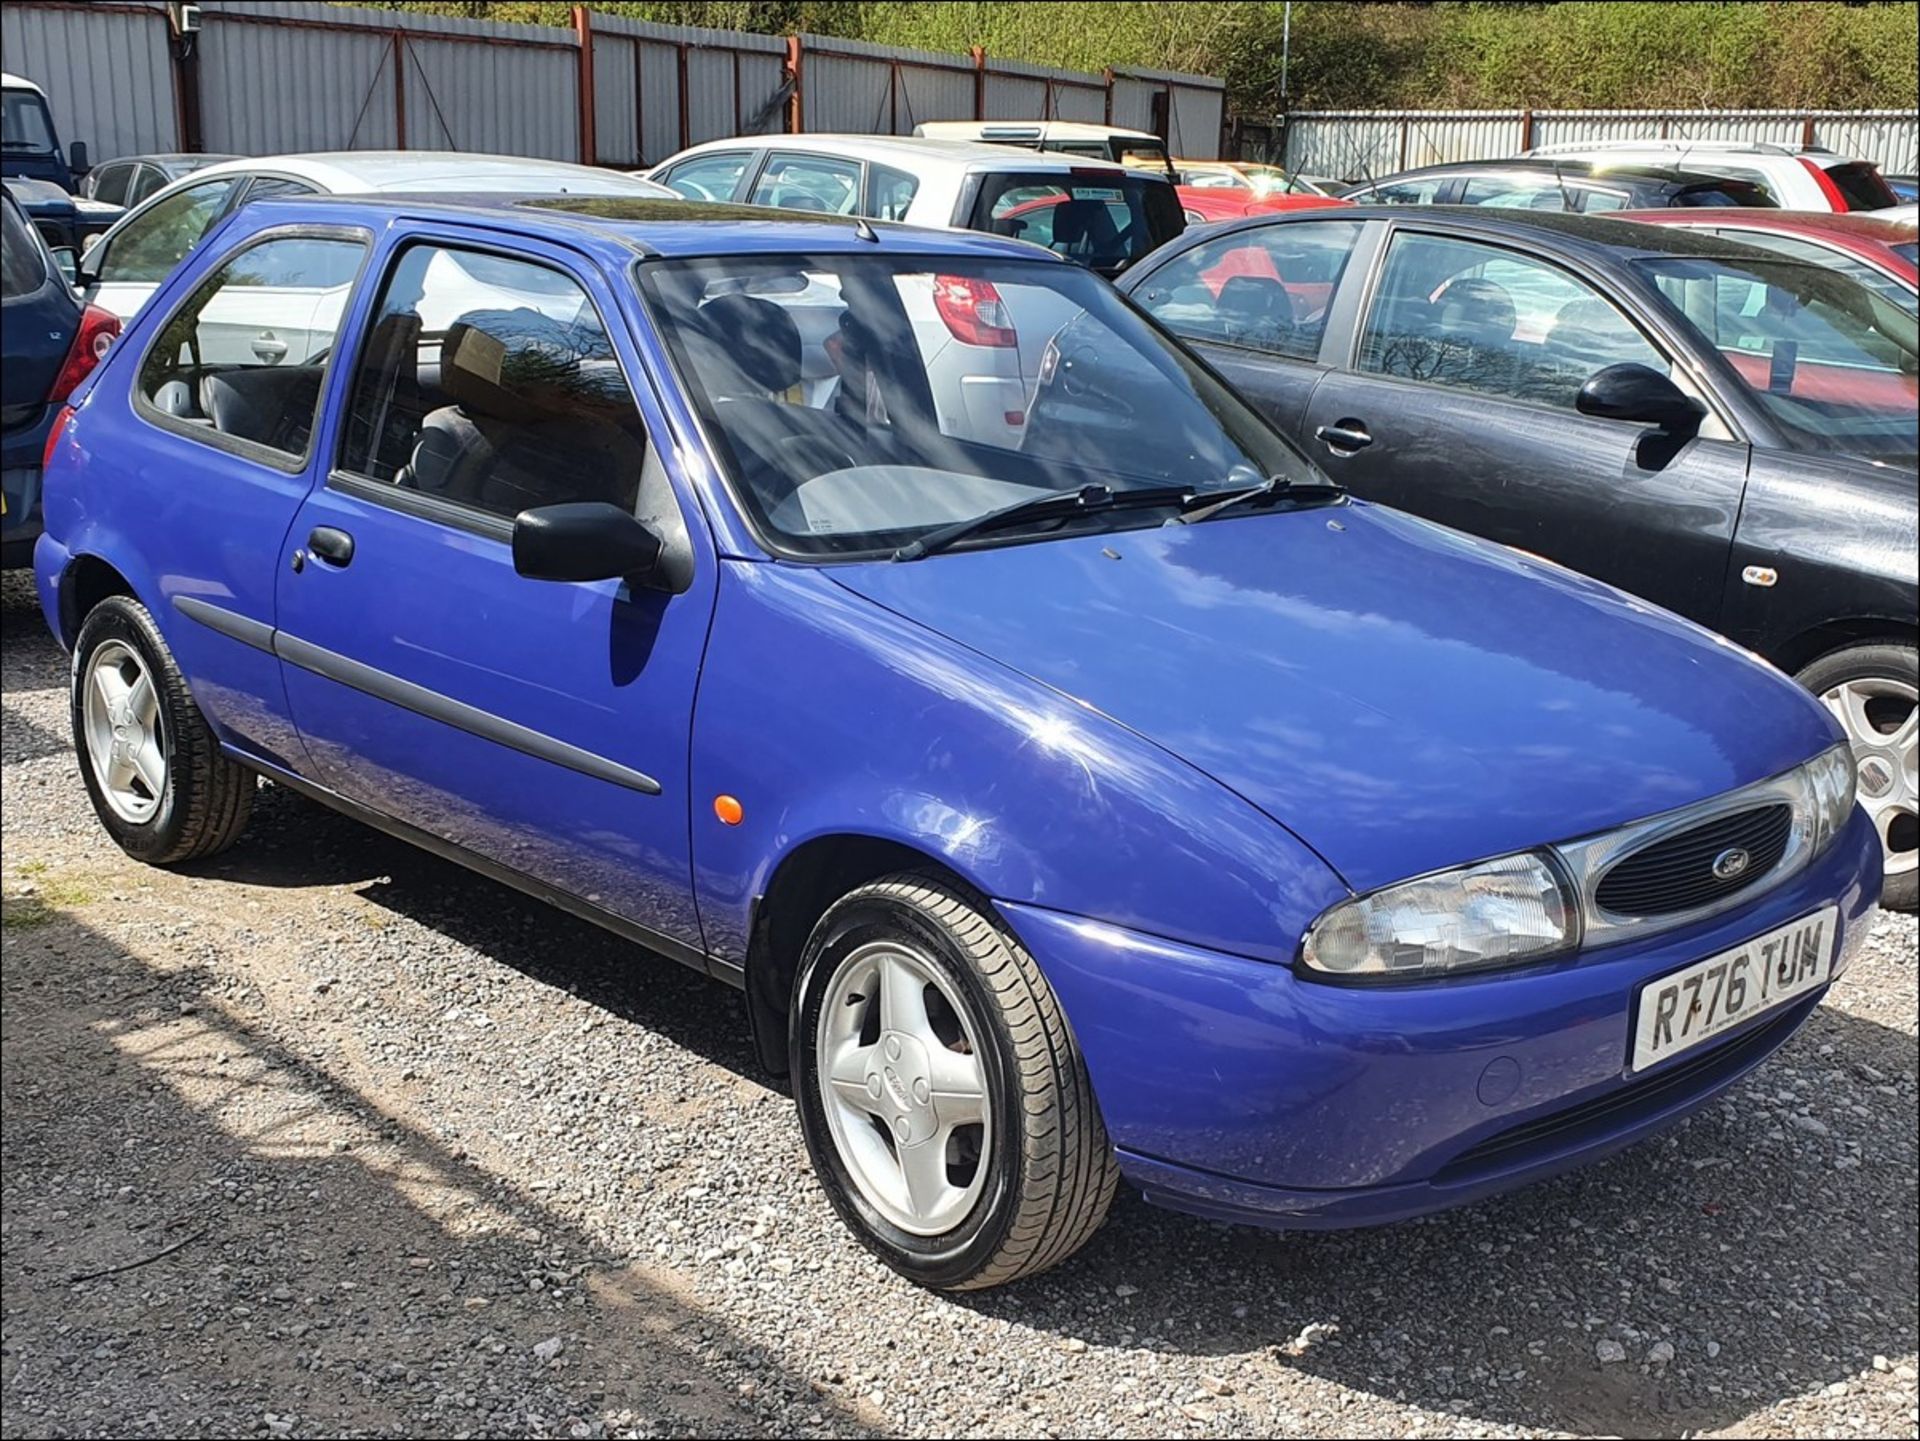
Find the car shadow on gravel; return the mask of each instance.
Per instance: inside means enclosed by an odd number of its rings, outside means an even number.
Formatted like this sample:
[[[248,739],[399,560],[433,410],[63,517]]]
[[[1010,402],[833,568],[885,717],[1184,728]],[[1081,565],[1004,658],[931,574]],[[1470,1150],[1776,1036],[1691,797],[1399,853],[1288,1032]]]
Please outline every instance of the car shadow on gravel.
[[[1875,1356],[1908,1355],[1914,1349],[1914,1052],[1910,1036],[1826,1006],[1780,1056],[1682,1128],[1599,1165],[1462,1211],[1371,1232],[1280,1234],[1177,1217],[1124,1195],[1088,1250],[1057,1271],[1004,1291],[954,1301],[1043,1334],[1188,1354],[1310,1374],[1361,1391],[1487,1422],[1608,1434],[1718,1428],[1861,1372]],[[245,844],[199,870],[250,884],[343,885],[498,962],[582,997],[623,1021],[658,1033],[757,1084],[776,1084],[755,1062],[739,1003],[729,992],[617,938],[284,791],[267,788]],[[1794,1120],[1795,1099],[1810,1086],[1820,1093],[1823,1135]],[[1627,1359],[1603,1365],[1595,1354],[1601,1341],[1618,1341]],[[1891,1098],[1875,1089],[1890,1078],[1907,1078]]]
[[[1134,1330],[1157,1349],[1304,1373],[1360,1391],[1481,1422],[1611,1436],[1718,1432],[1788,1399],[1809,1396],[1915,1352],[1915,1051],[1912,1036],[1825,1005],[1778,1057],[1681,1127],[1604,1162],[1485,1203],[1414,1222],[1362,1231],[1278,1233],[1182,1218],[1129,1198],[1080,1258],[1020,1289],[964,1299],[964,1305],[1064,1337],[1089,1335],[1088,1285],[1124,1295]],[[1620,1360],[1600,1360],[1603,1341],[1620,1345]]]
[[[868,1423],[781,1366],[769,1350],[597,1245],[524,1190],[400,1120],[305,1055],[247,1023],[248,996],[216,967],[143,959],[60,911],[9,924],[4,986],[4,1298],[9,1434],[121,1434],[145,1412],[144,1432],[161,1435],[228,1434],[252,1406],[253,1433],[368,1434],[761,1434],[776,1430],[775,1413],[822,1435],[869,1436]]]

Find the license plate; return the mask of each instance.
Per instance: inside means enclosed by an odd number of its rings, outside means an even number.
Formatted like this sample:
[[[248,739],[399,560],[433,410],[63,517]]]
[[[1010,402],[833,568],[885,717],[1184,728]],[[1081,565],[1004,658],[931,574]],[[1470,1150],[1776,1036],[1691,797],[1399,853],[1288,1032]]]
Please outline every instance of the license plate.
[[[1760,1014],[1776,1008],[1826,982],[1834,958],[1838,907],[1830,907],[1644,985],[1639,992],[1634,1043],[1628,1071],[1637,1072],[1698,1046]]]

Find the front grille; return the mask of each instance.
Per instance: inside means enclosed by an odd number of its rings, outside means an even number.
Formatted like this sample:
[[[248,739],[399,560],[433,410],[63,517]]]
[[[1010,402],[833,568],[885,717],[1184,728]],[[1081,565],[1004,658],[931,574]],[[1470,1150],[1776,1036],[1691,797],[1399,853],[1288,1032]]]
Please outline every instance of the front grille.
[[[1788,804],[1771,804],[1722,815],[1669,836],[1623,857],[1604,873],[1595,892],[1596,902],[1607,912],[1624,917],[1657,917],[1693,910],[1743,890],[1767,876],[1780,861],[1790,841],[1794,813]],[[1724,878],[1714,873],[1715,860],[1730,850],[1745,850],[1749,862],[1738,874]]]
[[[1600,1139],[1714,1087],[1751,1064],[1785,1039],[1819,1000],[1817,994],[1790,1004],[1782,1014],[1761,1022],[1741,1036],[1703,1048],[1702,1053],[1594,1099],[1499,1132],[1455,1156],[1434,1175],[1435,1183],[1462,1181],[1480,1173],[1526,1163],[1528,1155],[1553,1155],[1590,1138]]]

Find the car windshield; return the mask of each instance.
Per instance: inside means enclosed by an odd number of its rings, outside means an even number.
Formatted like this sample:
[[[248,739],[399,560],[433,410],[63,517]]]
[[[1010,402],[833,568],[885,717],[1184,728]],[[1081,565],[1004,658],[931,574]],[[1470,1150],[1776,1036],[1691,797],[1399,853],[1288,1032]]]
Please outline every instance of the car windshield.
[[[732,487],[772,548],[787,554],[844,558],[890,553],[933,531],[1030,499],[1100,488],[1116,496],[1141,488],[1229,489],[1277,477],[1305,484],[1318,479],[1307,462],[1228,390],[1096,277],[1076,267],[1044,261],[827,255],[646,261],[639,266],[640,283],[695,404],[718,446]],[[974,538],[980,545],[1166,520],[1165,512],[1116,507],[1067,520],[1043,519]]]
[[[1771,416],[1797,449],[1833,451],[1911,463],[1916,451],[1917,398],[1920,394],[1920,325],[1910,313],[1843,274],[1802,260],[1662,255],[1632,261],[1709,346],[1717,348],[1757,402]]]
[[[55,150],[55,136],[44,99],[32,91],[10,89],[0,93],[0,147],[13,152],[44,154]]]

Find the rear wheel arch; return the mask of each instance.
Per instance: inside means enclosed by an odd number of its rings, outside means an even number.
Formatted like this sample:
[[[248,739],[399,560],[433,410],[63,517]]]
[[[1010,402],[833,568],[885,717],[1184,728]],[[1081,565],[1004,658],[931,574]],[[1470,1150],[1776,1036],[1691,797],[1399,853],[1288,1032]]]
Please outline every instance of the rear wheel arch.
[[[109,596],[119,595],[139,600],[138,593],[119,569],[96,555],[84,553],[74,557],[60,578],[58,592],[61,639],[68,650],[74,646],[87,615]]]
[[[861,886],[895,873],[910,871],[945,877],[973,891],[979,888],[931,852],[900,841],[865,834],[837,833],[814,837],[796,847],[779,861],[754,905],[744,977],[748,1013],[757,1054],[770,1073],[783,1076],[788,1071],[787,1022],[795,980],[804,948],[817,922],[836,901]]]

